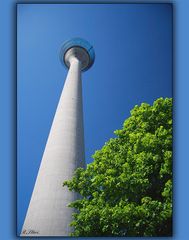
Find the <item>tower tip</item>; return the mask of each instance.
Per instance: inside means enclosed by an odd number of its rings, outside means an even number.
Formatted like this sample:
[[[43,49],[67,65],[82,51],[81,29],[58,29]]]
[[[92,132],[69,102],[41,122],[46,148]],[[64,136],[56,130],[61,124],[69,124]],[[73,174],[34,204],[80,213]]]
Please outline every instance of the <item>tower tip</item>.
[[[63,65],[65,65],[68,69],[69,67],[69,60],[68,60],[71,55],[74,56],[80,60],[81,64],[81,70],[84,71],[88,70],[93,64],[95,59],[95,54],[93,46],[87,41],[83,39],[79,38],[73,38],[63,43],[63,44],[60,51],[60,59]]]

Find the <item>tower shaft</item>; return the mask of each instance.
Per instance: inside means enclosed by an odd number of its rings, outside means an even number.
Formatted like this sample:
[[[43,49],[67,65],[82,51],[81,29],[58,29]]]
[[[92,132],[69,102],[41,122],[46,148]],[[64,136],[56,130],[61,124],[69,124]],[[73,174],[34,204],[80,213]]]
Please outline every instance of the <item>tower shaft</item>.
[[[64,86],[53,121],[44,152],[36,181],[28,209],[22,231],[21,236],[68,236],[72,230],[69,225],[72,220],[73,209],[68,207],[67,205],[79,197],[76,193],[70,192],[67,187],[63,187],[63,182],[66,180],[71,179],[76,168],[85,166],[84,157],[84,144],[83,121],[82,96],[81,67],[81,63],[76,57],[72,56],[70,59],[70,65],[67,77]]]

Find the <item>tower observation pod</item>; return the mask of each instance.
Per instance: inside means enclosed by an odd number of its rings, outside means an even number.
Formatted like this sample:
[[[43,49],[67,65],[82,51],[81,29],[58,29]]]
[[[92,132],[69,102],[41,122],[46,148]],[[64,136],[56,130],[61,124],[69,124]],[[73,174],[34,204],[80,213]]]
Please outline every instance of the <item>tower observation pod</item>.
[[[43,155],[37,177],[32,195],[21,233],[21,236],[69,236],[74,229],[68,225],[72,222],[72,214],[75,210],[67,205],[80,197],[77,193],[71,192],[65,185],[63,188],[63,182],[72,178],[75,170],[79,167],[85,167],[84,150],[83,108],[82,105],[82,91],[81,72],[85,71],[91,67],[95,58],[94,48],[85,40],[78,38],[74,38],[64,43],[60,52],[60,61],[69,69],[60,98],[53,121]]]

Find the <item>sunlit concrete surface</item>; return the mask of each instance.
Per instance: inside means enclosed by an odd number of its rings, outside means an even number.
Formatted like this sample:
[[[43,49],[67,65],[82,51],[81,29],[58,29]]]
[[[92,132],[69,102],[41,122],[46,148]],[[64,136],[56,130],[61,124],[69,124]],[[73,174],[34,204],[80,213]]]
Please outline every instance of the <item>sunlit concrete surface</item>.
[[[21,236],[69,236],[73,230],[69,225],[72,219],[73,208],[68,207],[69,203],[79,198],[78,194],[69,191],[66,186],[64,188],[62,183],[66,180],[71,179],[76,168],[81,167],[85,167],[83,115],[82,102],[82,89],[81,72],[84,71],[91,66],[94,60],[94,51],[91,56],[86,47],[82,45],[88,43],[81,39],[74,39],[65,43],[61,51],[61,57],[65,64],[69,69],[67,77],[64,86],[56,111],[45,148],[32,195],[22,230]]]

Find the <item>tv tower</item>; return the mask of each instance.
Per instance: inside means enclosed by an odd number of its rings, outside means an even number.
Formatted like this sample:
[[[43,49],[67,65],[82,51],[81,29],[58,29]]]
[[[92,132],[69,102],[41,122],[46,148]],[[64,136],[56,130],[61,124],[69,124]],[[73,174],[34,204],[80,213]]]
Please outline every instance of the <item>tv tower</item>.
[[[95,58],[94,48],[85,40],[78,38],[74,38],[64,43],[60,52],[60,61],[69,69],[56,111],[45,148],[38,173],[34,188],[28,209],[22,229],[21,236],[68,236],[73,230],[69,225],[72,219],[73,208],[68,207],[68,204],[79,198],[79,194],[69,191],[65,185],[63,188],[63,182],[72,178],[75,170],[79,167],[85,167],[84,152],[84,139],[83,118],[82,95],[82,89],[81,72],[85,71],[91,67]]]

